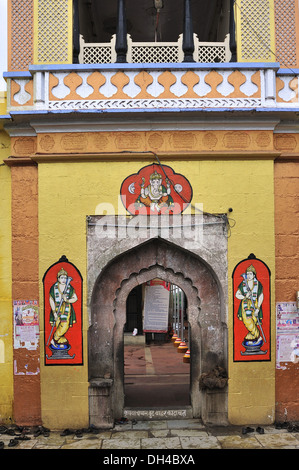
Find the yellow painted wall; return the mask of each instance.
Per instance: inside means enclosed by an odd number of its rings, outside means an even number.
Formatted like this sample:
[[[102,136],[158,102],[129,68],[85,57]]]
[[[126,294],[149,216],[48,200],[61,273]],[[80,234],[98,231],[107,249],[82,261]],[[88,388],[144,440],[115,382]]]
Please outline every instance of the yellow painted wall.
[[[10,138],[3,129],[3,125],[1,122],[0,127],[0,422],[9,423],[11,418],[13,418],[13,365],[12,324],[12,304],[11,263],[11,186],[10,169],[2,161],[9,156],[10,150]],[[6,110],[4,104],[1,108],[1,114],[5,114]]]
[[[273,160],[234,160],[170,161],[164,162],[188,178],[193,188],[193,203],[203,203],[203,209],[208,212],[226,212],[229,207],[234,208],[231,216],[236,222],[228,239],[229,333],[229,419],[232,424],[253,423],[265,424],[273,422],[275,402],[274,396],[275,386],[275,333],[274,282],[274,219],[273,196]],[[86,216],[94,214],[98,203],[110,202],[117,208],[120,185],[127,176],[153,161],[150,157],[148,161],[86,162],[39,163],[39,244],[40,280],[50,265],[57,261],[63,253],[80,271],[84,279],[83,302],[84,330],[83,334],[84,366],[64,366],[54,367],[44,366],[41,358],[42,416],[44,425],[54,428],[88,426],[88,396],[87,331],[88,327],[86,290],[87,272],[86,245]],[[272,362],[233,363],[232,313],[232,285],[231,274],[236,264],[252,252],[270,267],[272,274]],[[42,306],[42,282],[40,281],[40,297]],[[43,319],[40,326],[43,330]]]

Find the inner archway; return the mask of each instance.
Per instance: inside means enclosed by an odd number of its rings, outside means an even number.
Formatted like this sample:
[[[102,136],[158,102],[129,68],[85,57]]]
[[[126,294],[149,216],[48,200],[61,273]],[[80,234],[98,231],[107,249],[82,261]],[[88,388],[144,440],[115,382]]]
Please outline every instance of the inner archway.
[[[126,408],[174,408],[190,406],[190,337],[191,333],[187,316],[187,298],[183,290],[177,286],[159,279],[154,279],[137,286],[129,293],[126,304],[126,321],[124,329],[124,402]]]

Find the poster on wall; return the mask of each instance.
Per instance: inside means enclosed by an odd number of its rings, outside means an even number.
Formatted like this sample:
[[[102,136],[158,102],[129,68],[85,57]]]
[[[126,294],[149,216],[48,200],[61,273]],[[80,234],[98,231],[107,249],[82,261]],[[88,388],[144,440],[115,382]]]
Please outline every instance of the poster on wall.
[[[192,188],[190,183],[185,176],[174,172],[172,168],[166,165],[153,164],[141,168],[137,173],[129,175],[122,183],[120,191],[121,199],[127,211],[133,215],[181,214],[190,204],[192,197]]]
[[[43,279],[44,295],[44,330],[45,352],[45,365],[83,365],[83,359],[82,320],[82,288],[83,286],[82,277],[78,269],[63,255],[59,261],[50,266],[44,275]]]
[[[169,300],[170,284],[162,280],[157,279],[153,279],[147,283],[145,288],[144,309],[144,324],[143,329],[146,333],[150,332],[159,333],[167,333],[168,329]]]
[[[25,348],[29,350],[35,350],[38,348],[39,338],[39,309],[37,300],[17,300],[13,302],[14,330],[14,349]]]
[[[270,343],[271,338],[270,333],[271,311],[270,286],[270,280],[271,274],[267,265],[262,261],[256,258],[252,253],[248,258],[238,263],[234,269],[232,276],[233,280],[233,353],[234,361],[268,361],[271,359],[270,354],[271,350]]]
[[[287,367],[282,364],[288,362],[299,363],[299,312],[297,308],[296,302],[276,302],[276,339],[277,343],[276,352],[276,369],[282,369]]]

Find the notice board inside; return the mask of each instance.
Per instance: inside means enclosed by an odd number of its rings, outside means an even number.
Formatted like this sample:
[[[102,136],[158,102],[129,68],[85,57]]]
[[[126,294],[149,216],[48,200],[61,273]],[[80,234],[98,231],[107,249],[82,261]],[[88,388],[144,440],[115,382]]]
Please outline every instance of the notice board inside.
[[[145,288],[144,307],[144,327],[143,325],[144,332],[165,333],[168,331],[169,301],[170,284],[162,280],[157,279],[153,279],[147,283]]]

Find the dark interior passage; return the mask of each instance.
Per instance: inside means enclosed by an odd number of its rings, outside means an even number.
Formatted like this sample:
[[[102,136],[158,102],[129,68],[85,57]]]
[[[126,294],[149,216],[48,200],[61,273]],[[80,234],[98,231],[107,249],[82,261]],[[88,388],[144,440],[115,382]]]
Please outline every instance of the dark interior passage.
[[[132,290],[127,300],[127,319],[124,332],[124,376],[125,406],[130,407],[182,407],[190,405],[189,391],[190,387],[190,362],[185,354],[189,348],[188,342],[189,338],[188,323],[186,317],[186,299],[183,292],[175,286],[169,286],[168,332],[164,333],[158,332],[144,332],[143,328],[144,320],[144,306],[145,284]],[[183,336],[186,346],[183,352],[174,344],[173,333]]]

